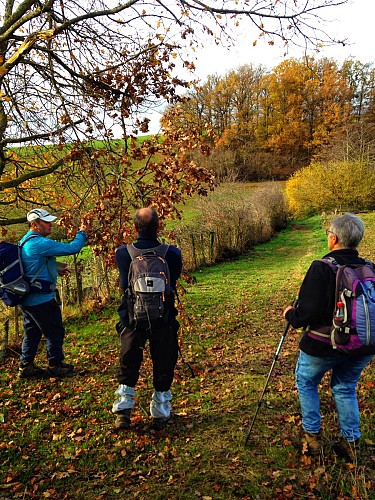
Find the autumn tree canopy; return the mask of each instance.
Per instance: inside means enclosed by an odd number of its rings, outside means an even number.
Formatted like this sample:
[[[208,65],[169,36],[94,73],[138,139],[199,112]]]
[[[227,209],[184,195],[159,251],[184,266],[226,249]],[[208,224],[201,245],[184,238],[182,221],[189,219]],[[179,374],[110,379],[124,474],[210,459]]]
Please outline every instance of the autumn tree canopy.
[[[173,103],[179,99],[178,90],[187,86],[186,82],[175,76],[178,68],[193,68],[186,52],[196,48],[202,32],[220,39],[235,35],[236,26],[247,23],[255,29],[254,44],[264,37],[271,45],[278,40],[287,47],[294,43],[309,46],[333,41],[320,27],[320,18],[328,6],[340,6],[348,0],[318,0],[266,2],[262,0],[253,2],[233,0],[220,4],[214,1],[187,1],[133,0],[116,4],[111,1],[93,0],[86,2],[71,0],[1,0],[0,50],[0,190],[1,222],[3,226],[23,221],[25,210],[35,203],[59,210],[67,208],[70,214],[81,214],[90,209],[90,217],[96,217],[102,230],[97,232],[97,243],[103,246],[115,234],[126,233],[130,208],[146,203],[155,205],[164,217],[174,210],[175,202],[197,190],[203,192],[213,184],[213,176],[187,159],[186,151],[201,147],[198,134],[194,129],[187,135],[172,128],[166,119],[163,140],[151,139],[140,144],[134,139],[138,133],[148,133],[148,124],[143,112],[163,102]],[[115,136],[123,141],[112,142]]]
[[[374,158],[374,147],[370,138],[373,134],[375,105],[375,71],[372,64],[363,64],[358,61],[347,60],[340,66],[334,59],[305,57],[299,60],[291,58],[285,60],[273,68],[249,65],[244,65],[221,76],[211,74],[206,81],[185,93],[186,100],[170,107],[166,113],[166,118],[172,110],[180,119],[174,123],[177,128],[197,128],[203,130],[207,126],[214,131],[210,158],[204,162],[222,178],[235,177],[239,180],[257,180],[287,177],[299,167],[308,165],[312,159],[343,160],[363,161],[366,152],[368,158]]]

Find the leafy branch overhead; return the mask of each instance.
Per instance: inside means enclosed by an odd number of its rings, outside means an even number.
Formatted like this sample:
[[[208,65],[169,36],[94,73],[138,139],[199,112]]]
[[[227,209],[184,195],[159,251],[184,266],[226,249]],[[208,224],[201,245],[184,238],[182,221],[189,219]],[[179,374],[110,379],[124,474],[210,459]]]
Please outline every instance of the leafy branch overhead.
[[[133,140],[139,133],[147,134],[149,121],[147,114],[165,104],[175,104],[181,100],[179,95],[190,86],[187,80],[177,76],[194,69],[193,54],[198,53],[203,33],[214,37],[218,43],[224,38],[229,44],[240,24],[254,28],[255,38],[264,37],[271,43],[279,37],[286,48],[292,43],[315,47],[335,41],[320,28],[320,16],[328,6],[339,6],[347,1],[325,0],[308,0],[303,3],[283,1],[273,3],[257,0],[250,9],[248,1],[230,1],[218,6],[216,2],[177,0],[173,2],[135,0],[114,6],[101,0],[94,0],[89,4],[72,0],[20,1],[6,0],[2,8],[0,34],[0,201],[2,225],[24,221],[24,212],[36,203],[61,211],[67,211],[72,224],[85,212],[100,224],[100,234],[112,242],[115,228],[118,234],[128,234],[130,209],[145,203],[153,203],[166,218],[175,210],[175,203],[195,191],[204,193],[213,186],[213,175],[192,161],[191,153],[196,149],[208,153],[207,141],[210,131],[193,128],[175,133],[168,126],[162,131],[163,141],[156,138],[141,143]],[[116,206],[115,221],[107,222],[102,210],[107,210],[107,199]]]

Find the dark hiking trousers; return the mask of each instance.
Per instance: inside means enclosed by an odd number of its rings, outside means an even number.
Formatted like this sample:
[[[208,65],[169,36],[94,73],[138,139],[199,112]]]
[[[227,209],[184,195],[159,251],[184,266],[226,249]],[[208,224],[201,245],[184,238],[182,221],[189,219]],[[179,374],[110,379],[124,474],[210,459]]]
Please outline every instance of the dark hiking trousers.
[[[56,366],[64,359],[63,348],[63,343],[65,332],[62,319],[61,310],[55,299],[35,306],[20,306],[24,317],[23,322],[25,334],[22,344],[21,361],[23,365],[33,362],[37,352],[42,335],[44,335],[46,339],[47,356],[50,366]]]
[[[119,384],[123,384],[131,387],[135,387],[138,381],[140,368],[143,360],[143,353],[147,339],[149,341],[150,353],[153,365],[153,385],[155,390],[161,392],[168,391],[172,384],[174,372],[178,357],[178,347],[177,332],[180,324],[174,318],[168,323],[161,322],[156,326],[151,329],[132,328],[126,327],[123,331],[121,335],[120,370],[117,377]]]

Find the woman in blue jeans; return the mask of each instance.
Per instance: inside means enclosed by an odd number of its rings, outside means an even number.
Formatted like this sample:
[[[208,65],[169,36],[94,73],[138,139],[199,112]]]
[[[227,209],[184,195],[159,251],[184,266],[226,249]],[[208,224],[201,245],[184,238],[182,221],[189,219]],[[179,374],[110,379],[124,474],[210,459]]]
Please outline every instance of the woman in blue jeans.
[[[302,328],[306,331],[299,342],[300,352],[296,368],[296,381],[302,413],[302,425],[304,432],[302,440],[311,455],[318,455],[321,451],[321,417],[318,387],[326,372],[331,371],[330,384],[337,412],[340,429],[340,439],[332,446],[338,455],[350,460],[354,460],[359,450],[360,426],[360,416],[356,390],[358,381],[364,368],[372,359],[373,355],[352,356],[339,351],[326,342],[311,334],[311,330],[321,330],[332,325],[335,300],[336,275],[332,268],[324,262],[316,260],[311,265],[305,276],[300,289],[297,307],[287,306],[283,313],[284,318],[295,328]],[[353,214],[347,213],[334,219],[326,232],[329,252],[324,258],[331,257],[340,265],[365,264],[365,260],[359,257],[357,248],[364,235],[364,225],[361,219]]]

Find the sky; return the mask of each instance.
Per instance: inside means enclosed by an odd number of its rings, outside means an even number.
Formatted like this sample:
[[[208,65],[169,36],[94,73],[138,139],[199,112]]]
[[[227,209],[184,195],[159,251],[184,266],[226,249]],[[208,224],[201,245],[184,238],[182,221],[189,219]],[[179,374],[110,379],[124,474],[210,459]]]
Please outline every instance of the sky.
[[[344,47],[340,45],[321,49],[317,57],[331,57],[340,62],[352,56],[364,63],[375,62],[375,51],[374,47],[375,35],[375,26],[374,22],[375,10],[375,0],[351,0],[348,4],[328,9],[323,9],[321,15],[329,20],[324,28],[330,35],[340,39],[347,38],[349,43]],[[303,57],[303,49],[291,49],[289,55],[284,56],[285,50],[281,45],[276,43],[273,47],[259,41],[255,47],[252,42],[257,38],[252,32],[239,39],[233,48],[227,49],[223,47],[218,47],[208,42],[199,54],[196,63],[196,72],[199,78],[204,79],[211,74],[225,74],[229,69],[234,69],[243,64],[251,63],[255,65],[261,64],[271,68],[276,66],[286,58],[291,57]]]
[[[328,21],[323,27],[332,36],[338,39],[348,39],[348,44],[344,47],[340,45],[322,48],[319,54],[314,54],[311,50],[309,54],[318,57],[329,57],[341,62],[350,57],[365,63],[375,62],[375,0],[349,0],[348,4],[328,9],[323,9],[321,15]],[[202,49],[197,52],[195,64],[196,69],[195,76],[204,82],[209,75],[217,74],[222,75],[245,64],[262,65],[272,69],[284,60],[291,57],[301,58],[304,54],[302,49],[291,49],[289,54],[285,56],[285,49],[280,43],[273,46],[258,41],[256,46],[252,45],[257,36],[257,32],[240,33],[235,45],[229,48],[221,46],[216,46],[212,40],[207,40]],[[154,113],[151,117],[150,130],[153,133],[159,132],[159,126],[160,113]]]

